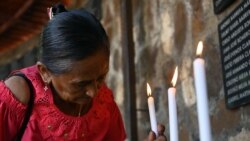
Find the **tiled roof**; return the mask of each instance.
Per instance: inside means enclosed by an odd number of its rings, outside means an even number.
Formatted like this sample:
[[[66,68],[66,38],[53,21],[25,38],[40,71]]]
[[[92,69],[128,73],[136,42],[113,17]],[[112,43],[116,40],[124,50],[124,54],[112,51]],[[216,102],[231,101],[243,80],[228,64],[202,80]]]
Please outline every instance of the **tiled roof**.
[[[6,1],[0,3],[0,55],[5,54],[3,53],[9,50],[10,50],[19,46],[23,43],[29,40],[40,33],[43,27],[48,21],[49,20],[47,14],[47,7],[49,7],[54,4],[58,2],[61,2],[65,4],[65,5],[69,5],[70,1],[71,0],[4,0]]]

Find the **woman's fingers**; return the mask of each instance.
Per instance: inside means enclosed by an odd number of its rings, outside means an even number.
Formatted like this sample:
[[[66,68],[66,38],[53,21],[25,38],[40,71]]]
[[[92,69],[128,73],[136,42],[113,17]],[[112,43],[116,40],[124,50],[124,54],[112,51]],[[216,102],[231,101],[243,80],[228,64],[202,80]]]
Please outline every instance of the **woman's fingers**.
[[[161,125],[163,124],[158,124],[157,128],[158,134],[157,138],[156,135],[153,131],[150,131],[149,135],[148,136],[147,141],[167,141],[167,139],[165,135],[164,136],[165,126]]]
[[[157,128],[158,132],[158,134],[159,136],[164,135],[165,128],[166,127],[161,124],[158,124]]]
[[[156,137],[155,133],[152,131],[151,130],[148,136],[148,141],[155,141]]]
[[[166,136],[162,135],[160,136],[155,140],[158,141],[167,141],[167,140]]]

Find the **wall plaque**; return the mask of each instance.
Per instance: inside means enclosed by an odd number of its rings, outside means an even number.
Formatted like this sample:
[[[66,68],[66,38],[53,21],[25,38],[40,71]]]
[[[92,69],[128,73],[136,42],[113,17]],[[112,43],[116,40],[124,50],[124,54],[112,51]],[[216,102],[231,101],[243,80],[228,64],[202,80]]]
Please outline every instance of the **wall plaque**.
[[[216,14],[218,14],[227,8],[230,4],[234,2],[236,0],[213,0],[214,12]]]
[[[218,25],[219,37],[220,45],[223,76],[226,103],[228,108],[235,108],[250,102],[250,0],[244,0],[235,10]]]

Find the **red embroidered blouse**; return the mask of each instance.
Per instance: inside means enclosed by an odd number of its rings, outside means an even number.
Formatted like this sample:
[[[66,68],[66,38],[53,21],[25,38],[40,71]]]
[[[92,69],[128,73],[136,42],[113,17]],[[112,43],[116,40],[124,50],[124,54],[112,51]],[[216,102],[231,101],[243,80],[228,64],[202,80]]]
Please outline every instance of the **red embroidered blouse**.
[[[35,94],[34,99],[34,104],[33,111],[22,139],[22,141],[94,141],[124,141],[126,137],[125,131],[119,109],[114,101],[111,90],[104,85],[101,87],[93,101],[93,105],[89,111],[85,115],[78,117],[67,115],[63,113],[54,105],[53,101],[53,97],[50,89],[45,92],[43,88],[44,84],[39,74],[36,66],[32,66],[21,70],[31,81],[33,85]],[[21,126],[26,110],[26,105],[23,104],[16,100],[12,93],[6,86],[2,80],[0,83],[0,141],[10,141],[14,140],[15,136],[19,130]]]

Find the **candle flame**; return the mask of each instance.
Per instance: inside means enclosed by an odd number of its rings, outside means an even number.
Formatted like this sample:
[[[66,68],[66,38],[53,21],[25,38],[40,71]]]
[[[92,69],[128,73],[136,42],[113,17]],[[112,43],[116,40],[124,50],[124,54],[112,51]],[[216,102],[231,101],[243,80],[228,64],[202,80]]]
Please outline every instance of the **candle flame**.
[[[196,55],[199,56],[202,54],[203,46],[203,42],[201,41],[199,41],[196,52]]]
[[[151,96],[151,89],[149,84],[147,82],[147,95],[150,96]]]
[[[178,76],[178,67],[176,67],[173,77],[171,82],[173,86],[173,88],[176,84]]]

